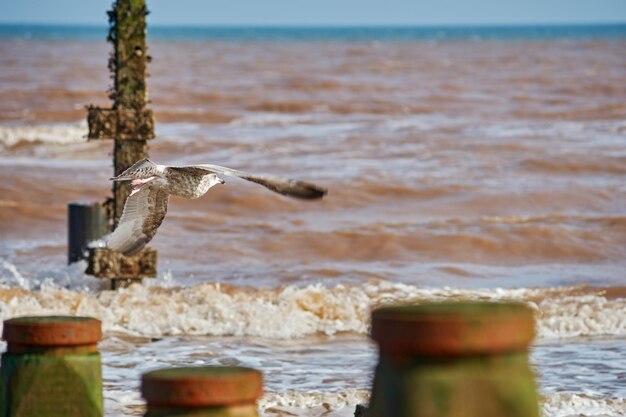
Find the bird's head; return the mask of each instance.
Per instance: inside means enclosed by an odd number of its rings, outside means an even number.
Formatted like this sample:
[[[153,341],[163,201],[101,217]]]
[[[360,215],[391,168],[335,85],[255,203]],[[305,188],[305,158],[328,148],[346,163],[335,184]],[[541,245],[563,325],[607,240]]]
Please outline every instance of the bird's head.
[[[217,184],[223,184],[226,182],[220,178],[215,174],[212,173],[208,175],[208,176],[210,187],[211,187]]]

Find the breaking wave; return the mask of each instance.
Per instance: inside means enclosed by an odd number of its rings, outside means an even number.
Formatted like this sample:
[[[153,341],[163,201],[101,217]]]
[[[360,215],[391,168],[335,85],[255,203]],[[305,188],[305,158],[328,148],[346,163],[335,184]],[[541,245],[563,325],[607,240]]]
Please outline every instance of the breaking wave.
[[[415,303],[434,300],[516,300],[525,302],[536,311],[538,339],[549,339],[626,334],[626,299],[621,288],[610,290],[579,286],[547,288],[485,289],[425,288],[375,279],[362,285],[339,285],[328,287],[321,284],[272,288],[256,288],[225,285],[217,283],[203,283],[186,287],[175,286],[174,282],[161,279],[146,285],[136,285],[116,291],[102,291],[95,289],[95,278],[76,287],[77,283],[62,277],[66,289],[49,280],[42,282],[34,291],[28,288],[19,272],[4,264],[0,289],[0,319],[26,315],[64,314],[93,316],[103,320],[104,331],[141,336],[158,337],[172,335],[251,336],[281,339],[298,338],[316,334],[334,334],[344,332],[368,334],[370,310],[378,306],[399,303]]]
[[[13,149],[29,146],[44,145],[66,145],[87,142],[87,127],[85,123],[76,123],[74,124],[36,125],[20,126],[12,126],[0,125],[0,148]]]

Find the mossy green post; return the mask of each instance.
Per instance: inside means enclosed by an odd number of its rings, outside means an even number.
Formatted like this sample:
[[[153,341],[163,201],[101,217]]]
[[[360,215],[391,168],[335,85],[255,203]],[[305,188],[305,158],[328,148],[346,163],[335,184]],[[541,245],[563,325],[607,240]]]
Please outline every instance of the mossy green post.
[[[539,417],[539,408],[534,375],[528,361],[527,349],[534,332],[532,313],[527,307],[519,304],[487,303],[430,303],[422,306],[418,305],[381,309],[373,313],[373,338],[380,344],[380,359],[376,368],[371,402],[366,417]]]
[[[376,369],[376,381],[374,385],[370,410],[366,415],[370,417],[392,416],[405,417],[538,417],[538,400],[533,375],[525,353],[503,355],[470,357],[448,360],[425,360],[416,358],[400,366],[382,356]]]
[[[0,417],[103,417],[101,363],[100,354],[96,353],[56,356],[50,356],[43,354],[13,354],[3,353],[1,361],[1,380],[3,396],[0,400],[1,408]]]
[[[0,373],[0,417],[103,417],[103,408],[101,358],[95,343],[101,338],[100,322],[90,318],[66,317],[27,317],[5,321],[3,337],[8,343],[7,352],[2,353]]]

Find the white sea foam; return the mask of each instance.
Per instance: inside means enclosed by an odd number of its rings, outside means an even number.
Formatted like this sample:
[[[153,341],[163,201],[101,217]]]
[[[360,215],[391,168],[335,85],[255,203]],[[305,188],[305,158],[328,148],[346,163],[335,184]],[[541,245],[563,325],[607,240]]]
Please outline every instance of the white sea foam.
[[[526,302],[536,310],[538,339],[547,339],[626,334],[626,298],[609,299],[600,291],[584,290],[579,287],[499,289],[422,288],[410,285],[380,281],[355,286],[341,285],[326,287],[320,284],[301,287],[292,286],[270,289],[257,289],[207,283],[186,287],[172,287],[171,280],[164,284],[136,285],[117,291],[97,291],[97,285],[92,282],[80,284],[70,271],[51,278],[39,278],[36,285],[23,283],[18,271],[4,266],[0,273],[0,319],[32,314],[66,314],[95,316],[103,321],[104,330],[134,335],[158,337],[168,335],[255,336],[280,339],[298,338],[318,333],[331,334],[342,332],[368,333],[370,309],[379,305],[437,300],[477,299],[482,300],[518,300]]]
[[[82,143],[87,141],[87,127],[85,122],[70,124],[38,125],[16,126],[4,126],[0,125],[0,147],[10,148],[25,144],[40,144],[63,145]]]
[[[622,398],[595,398],[583,395],[567,393],[562,393],[545,397],[542,404],[542,414],[546,417],[579,417],[583,416],[588,417],[622,417],[626,415],[626,399]]]
[[[19,288],[26,289],[26,290],[30,288],[30,284],[28,280],[19,272],[16,266],[0,258],[0,284],[7,286],[16,286]]]
[[[289,415],[307,417],[327,416],[346,417],[354,415],[354,411],[357,404],[367,404],[369,400],[369,392],[365,390],[347,390],[340,393],[329,393],[311,392],[307,393],[295,392],[287,392],[279,394],[269,393],[265,395],[259,403],[259,407],[263,416]],[[622,417],[626,415],[626,399],[620,398],[595,398],[582,395],[567,393],[561,393],[543,398],[540,406],[542,417]]]
[[[262,416],[288,415],[313,417],[322,416],[352,416],[357,404],[367,404],[369,400],[369,392],[365,390],[348,390],[341,393],[325,393],[313,392],[309,393],[289,392],[278,394],[269,393],[265,395],[259,403]],[[541,405],[541,414],[545,417],[622,417],[626,415],[626,399],[620,398],[596,398],[568,393],[562,393],[543,398]]]
[[[256,113],[248,114],[242,117],[234,119],[230,123],[231,126],[247,126],[245,127],[254,126],[256,127],[261,126],[286,126],[303,123],[309,123],[314,120],[311,116],[299,114],[291,114],[267,112],[268,113]]]
[[[370,395],[368,390],[360,390],[350,389],[339,393],[311,392],[305,392],[289,391],[281,393],[267,393],[259,402],[259,408],[262,416],[280,416],[284,415],[307,416],[344,417],[353,416],[357,404],[367,404]]]
[[[353,416],[357,404],[367,405],[370,398],[370,391],[364,390],[349,389],[339,393],[286,391],[281,393],[267,393],[258,401],[260,415],[266,417],[274,416],[325,417],[346,417]],[[546,417],[622,417],[626,415],[626,398],[595,398],[583,395],[568,393],[561,393],[543,398],[540,406],[541,416]],[[126,392],[116,391],[115,396],[111,397],[105,395],[107,415],[112,416],[134,415],[145,408],[136,391],[130,390]]]
[[[610,300],[600,295],[588,294],[586,295],[564,295],[555,300],[549,299],[542,300],[538,305],[539,316],[537,321],[538,333],[542,338],[562,338],[586,336],[615,335],[626,335],[626,298]]]

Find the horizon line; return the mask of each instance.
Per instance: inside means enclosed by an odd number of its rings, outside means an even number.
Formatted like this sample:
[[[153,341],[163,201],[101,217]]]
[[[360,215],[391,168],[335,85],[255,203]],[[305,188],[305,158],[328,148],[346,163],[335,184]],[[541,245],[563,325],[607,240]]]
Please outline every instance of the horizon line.
[[[533,23],[527,22],[505,23],[393,23],[386,24],[378,23],[364,23],[360,24],[348,23],[342,24],[338,23],[318,24],[314,23],[308,24],[270,23],[243,24],[239,23],[204,23],[200,24],[192,23],[149,23],[149,27],[204,28],[268,28],[309,29],[322,28],[326,29],[331,28],[439,28],[444,27],[448,28],[461,27],[465,28],[472,27],[478,28],[485,27],[547,27],[570,26],[626,26],[626,21],[620,22],[582,22],[578,22]],[[109,26],[107,23],[84,23],[72,22],[68,23],[50,22],[22,22],[0,21],[0,25],[5,26],[46,26],[96,28],[105,28]]]

